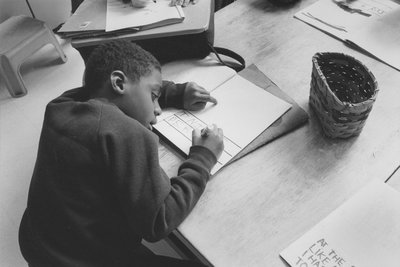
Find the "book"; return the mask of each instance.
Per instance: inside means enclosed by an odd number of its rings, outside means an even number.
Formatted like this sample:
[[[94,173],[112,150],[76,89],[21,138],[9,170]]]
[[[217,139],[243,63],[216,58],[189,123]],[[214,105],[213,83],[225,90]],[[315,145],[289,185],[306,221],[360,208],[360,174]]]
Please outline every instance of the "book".
[[[320,0],[315,3],[296,13],[294,17],[336,38],[344,42],[352,47],[368,54],[396,69],[400,71],[400,20],[398,19],[400,12],[400,3],[389,0],[359,0],[355,1],[335,0]]]
[[[129,34],[178,23],[182,22],[186,18],[180,6],[169,6],[167,0],[158,0],[157,3],[151,2],[148,7],[140,9],[134,8],[129,4],[124,4],[121,0],[117,0],[113,2],[106,0],[85,0],[62,26],[58,31],[61,37],[65,38],[82,39],[101,37],[108,37],[119,36],[122,34]]]
[[[400,193],[382,181],[374,180],[360,189],[357,193],[315,226],[281,252],[280,256],[291,266],[319,266],[332,267],[336,266],[349,267],[374,267],[378,266],[393,267],[399,266],[400,258]]]
[[[118,30],[131,28],[140,30],[144,30],[176,23],[180,23],[184,20],[185,16],[181,6],[170,5],[170,0],[162,0],[150,1],[145,7],[141,8],[133,7],[131,3],[124,3],[120,0],[107,0],[106,25],[105,31],[109,32]]]
[[[246,154],[277,137],[284,132],[299,125],[297,122],[289,127],[279,127],[281,132],[277,131],[271,134],[271,132],[265,134],[266,130],[284,115],[290,111],[293,106],[290,102],[285,101],[257,85],[251,82],[228,67],[219,65],[214,60],[195,61],[191,60],[170,63],[163,67],[163,73],[164,79],[171,80],[177,83],[189,81],[194,81],[209,91],[218,101],[218,105],[208,104],[204,110],[193,112],[171,109],[163,111],[154,127],[154,131],[186,156],[192,143],[191,138],[192,130],[196,128],[203,128],[213,123],[224,130],[224,141],[225,149],[211,173],[215,174],[220,168],[244,155],[243,151],[248,147]],[[302,123],[307,117],[304,111],[296,109],[296,114],[301,114],[297,121]],[[255,67],[247,72],[257,72]]]
[[[105,27],[106,23],[105,19],[106,9],[106,0],[84,0],[79,6],[76,10],[71,16],[62,26],[57,33],[61,35],[61,37],[66,38],[83,38],[99,36],[105,35]]]

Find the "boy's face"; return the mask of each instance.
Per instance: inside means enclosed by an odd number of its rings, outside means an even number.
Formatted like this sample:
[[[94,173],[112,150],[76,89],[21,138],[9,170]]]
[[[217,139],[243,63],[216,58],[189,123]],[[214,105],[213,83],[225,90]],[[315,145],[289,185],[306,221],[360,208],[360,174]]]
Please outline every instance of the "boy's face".
[[[162,80],[161,73],[157,69],[153,69],[149,75],[141,77],[140,81],[134,82],[128,78],[125,84],[126,88],[126,92],[123,97],[124,98],[123,103],[122,109],[127,115],[135,119],[147,128],[151,130],[153,124],[157,123],[157,116],[161,114],[161,109],[159,105],[158,100],[161,92]]]

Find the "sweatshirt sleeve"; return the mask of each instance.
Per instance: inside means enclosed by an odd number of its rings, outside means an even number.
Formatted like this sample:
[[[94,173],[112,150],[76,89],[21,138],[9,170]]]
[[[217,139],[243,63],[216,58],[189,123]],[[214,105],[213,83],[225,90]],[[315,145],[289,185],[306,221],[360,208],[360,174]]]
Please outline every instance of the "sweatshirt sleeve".
[[[170,81],[163,81],[161,91],[161,95],[159,99],[159,103],[161,108],[174,107],[174,108],[183,109],[183,99],[185,88],[187,83],[180,84],[176,84]]]
[[[109,171],[112,187],[118,196],[118,200],[134,232],[149,241],[156,241],[165,237],[181,223],[193,208],[204,190],[210,175],[210,170],[215,164],[217,160],[211,151],[201,146],[194,146],[190,149],[189,156],[181,165],[176,176],[169,179],[159,165],[158,150],[158,137],[134,120],[129,118],[125,121],[112,119],[112,122],[119,125],[113,125],[107,133],[100,137],[103,157]]]

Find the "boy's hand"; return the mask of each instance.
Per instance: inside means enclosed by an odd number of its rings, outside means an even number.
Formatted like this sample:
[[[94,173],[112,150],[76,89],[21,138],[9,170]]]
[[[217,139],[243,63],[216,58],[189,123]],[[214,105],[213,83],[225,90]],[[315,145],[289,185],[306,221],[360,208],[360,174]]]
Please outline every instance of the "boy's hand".
[[[183,105],[184,109],[194,111],[200,110],[204,108],[206,106],[207,102],[211,102],[212,103],[217,104],[217,100],[213,97],[210,94],[207,90],[193,82],[188,82],[185,89],[184,96]]]
[[[189,5],[189,3],[195,4],[200,0],[171,0],[171,3],[169,4],[174,5],[181,5],[183,7],[187,7],[185,6]]]
[[[192,145],[196,145],[203,146],[209,149],[216,157],[218,159],[221,155],[224,149],[223,136],[223,132],[221,128],[218,128],[214,123],[211,127],[207,127],[203,129],[197,129],[193,130],[192,135]]]

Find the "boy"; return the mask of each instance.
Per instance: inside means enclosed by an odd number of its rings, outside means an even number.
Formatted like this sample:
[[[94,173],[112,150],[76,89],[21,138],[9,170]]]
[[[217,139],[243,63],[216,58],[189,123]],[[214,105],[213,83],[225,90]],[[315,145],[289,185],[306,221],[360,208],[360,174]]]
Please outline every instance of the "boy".
[[[45,115],[36,163],[29,191],[27,207],[20,226],[20,248],[30,267],[48,266],[190,266],[189,261],[180,265],[172,259],[155,256],[141,244],[141,240],[156,241],[165,237],[180,224],[192,209],[201,195],[210,176],[210,171],[223,149],[223,131],[214,126],[202,137],[199,130],[193,131],[192,146],[188,157],[179,168],[177,176],[169,179],[159,166],[158,155],[158,137],[150,131],[161,111],[160,107],[170,106],[189,109],[202,109],[207,102],[216,102],[207,91],[193,83],[177,85],[170,82],[162,82],[159,63],[151,54],[130,42],[116,41],[101,45],[93,51],[86,65],[83,87],[68,91],[48,104]]]

